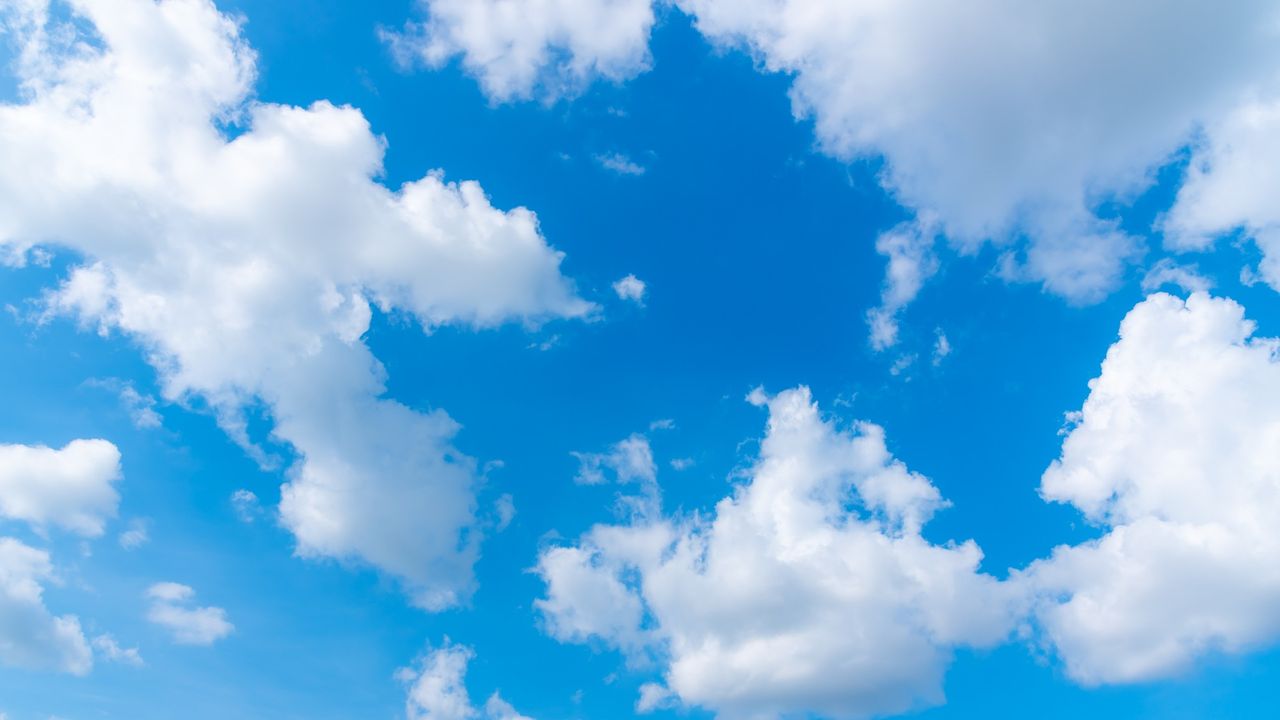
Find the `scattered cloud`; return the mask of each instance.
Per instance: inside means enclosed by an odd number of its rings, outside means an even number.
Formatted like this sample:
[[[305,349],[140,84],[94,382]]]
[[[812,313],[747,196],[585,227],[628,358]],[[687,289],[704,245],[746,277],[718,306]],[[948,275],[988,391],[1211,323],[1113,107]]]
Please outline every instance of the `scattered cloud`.
[[[147,617],[149,621],[166,629],[176,644],[208,646],[227,636],[235,629],[227,619],[227,613],[223,608],[210,606],[198,607],[193,606],[195,591],[189,586],[171,582],[162,582],[151,585],[146,594],[150,602]]]
[[[1170,285],[1175,286],[1185,293],[1206,292],[1213,288],[1213,282],[1201,274],[1196,266],[1180,264],[1169,258],[1163,258],[1153,265],[1144,276],[1141,282],[1141,288],[1147,293],[1153,292]]]
[[[242,522],[251,523],[263,514],[263,509],[257,495],[246,489],[238,489],[232,493],[230,499],[231,505],[237,516]]]
[[[160,427],[163,423],[163,419],[155,409],[157,402],[153,396],[140,393],[131,382],[123,381],[117,378],[100,379],[90,380],[85,384],[101,388],[117,395],[122,406],[129,415],[135,427],[142,429],[151,429]]]
[[[109,634],[102,634],[93,638],[92,645],[99,656],[109,661],[141,668],[145,663],[137,648],[124,648],[120,646],[114,637]]]
[[[615,152],[613,153],[597,154],[593,157],[601,167],[618,175],[639,176],[645,174],[646,169],[624,154]]]
[[[937,367],[941,365],[942,361],[952,353],[952,346],[948,338],[941,328],[936,328],[935,333],[936,337],[932,355],[932,362],[933,366]]]
[[[615,444],[606,453],[589,453],[575,452],[571,454],[579,460],[579,469],[574,482],[586,485],[598,485],[606,482],[605,471],[612,471],[618,483],[624,484],[638,481],[649,484],[656,480],[656,467],[648,439],[643,435],[636,433]]]
[[[150,541],[147,520],[136,518],[131,520],[126,530],[120,533],[118,540],[120,546],[126,550],[133,550],[138,548]]]
[[[495,511],[497,515],[497,521],[496,530],[500,532],[508,527],[516,516],[516,509],[512,495],[508,493],[503,493],[495,502]]]
[[[876,243],[877,252],[886,257],[888,261],[880,305],[868,312],[867,319],[870,331],[869,341],[873,349],[881,351],[898,344],[898,315],[917,296],[924,284],[938,269],[938,261],[934,252],[935,238],[934,231],[927,223],[911,222],[902,224],[888,232],[881,234]]]

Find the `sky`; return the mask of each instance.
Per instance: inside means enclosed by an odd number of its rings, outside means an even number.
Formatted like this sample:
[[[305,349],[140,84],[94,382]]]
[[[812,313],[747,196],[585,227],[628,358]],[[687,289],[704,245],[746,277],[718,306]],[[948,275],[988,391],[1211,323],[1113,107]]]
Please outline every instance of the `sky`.
[[[0,720],[185,717],[542,720],[608,718],[1183,718],[1267,716],[1280,677],[1280,203],[1280,7],[1272,2],[974,2],[956,6],[847,0],[0,0]]]

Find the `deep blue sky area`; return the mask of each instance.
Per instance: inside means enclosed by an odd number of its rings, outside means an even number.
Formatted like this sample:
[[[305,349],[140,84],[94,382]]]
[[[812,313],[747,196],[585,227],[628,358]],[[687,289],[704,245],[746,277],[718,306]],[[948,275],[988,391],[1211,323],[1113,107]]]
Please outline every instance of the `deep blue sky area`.
[[[494,104],[456,64],[437,70],[400,70],[375,31],[413,17],[415,2],[221,0],[220,8],[245,15],[244,36],[259,54],[257,100],[305,106],[319,99],[358,107],[387,144],[383,181],[392,189],[439,167],[450,181],[479,180],[496,208],[532,208],[549,243],[566,255],[562,270],[601,311],[595,319],[479,330],[445,325],[428,333],[406,315],[376,313],[365,341],[386,368],[387,395],[418,410],[443,409],[462,426],[455,445],[482,464],[496,461],[478,495],[481,516],[505,493],[518,511],[510,527],[486,537],[476,569],[478,588],[469,605],[431,615],[408,605],[394,583],[368,568],[293,556],[294,538],[271,518],[284,471],[260,467],[220,430],[207,408],[161,402],[162,428],[136,429],[106,381],[129,382],[143,394],[159,395],[156,373],[136,341],[61,317],[36,321],[38,299],[79,260],[61,251],[49,267],[0,268],[0,412],[0,442],[57,445],[79,437],[107,437],[122,450],[120,516],[106,537],[91,544],[6,523],[6,533],[49,548],[59,561],[59,582],[47,586],[44,601],[141,648],[146,668],[102,664],[86,677],[7,668],[0,672],[0,708],[9,718],[402,718],[405,691],[394,671],[445,638],[475,648],[467,683],[478,703],[495,690],[531,718],[632,717],[638,686],[661,676],[661,666],[628,660],[601,644],[566,644],[551,638],[533,604],[545,588],[532,569],[541,549],[614,519],[617,487],[575,485],[576,451],[597,452],[636,431],[650,435],[668,513],[708,512],[731,490],[756,453],[767,416],[744,399],[756,386],[774,392],[806,384],[823,410],[843,426],[860,419],[882,425],[892,454],[933,482],[950,503],[923,531],[932,542],[975,540],[984,552],[983,570],[1003,578],[1060,545],[1101,535],[1074,508],[1040,499],[1039,476],[1060,451],[1065,413],[1079,409],[1125,314],[1142,298],[1138,269],[1104,301],[1084,307],[995,275],[999,251],[989,246],[971,257],[944,251],[946,263],[902,317],[902,342],[885,353],[870,349],[865,313],[879,301],[885,266],[874,239],[911,215],[880,188],[878,160],[839,161],[817,151],[811,122],[792,117],[788,76],[761,72],[750,55],[713,49],[680,12],[663,10],[652,37],[652,70],[622,84],[599,82],[571,99]],[[1264,717],[1280,686],[1280,654],[1208,659],[1182,678],[1128,686],[1092,688],[1076,685],[1033,639],[986,651],[959,651],[946,679],[947,704],[919,712],[919,718],[1165,718]],[[213,648],[176,647],[142,617],[144,589],[162,579],[196,587],[199,600],[228,609],[237,631]],[[1255,251],[1224,244],[1218,254],[1196,258],[1221,292],[1244,305],[1264,336],[1280,335],[1280,306],[1272,289],[1240,284],[1237,270]],[[1153,223],[1171,206],[1186,159],[1174,158],[1149,192],[1111,211],[1159,253]],[[249,524],[239,521],[229,495],[242,487],[259,495],[266,511]],[[648,285],[644,305],[620,301],[609,285],[630,272]],[[129,552],[113,540],[130,519],[145,519],[151,542]],[[596,159],[617,152],[646,168],[636,176],[607,172]],[[709,711],[671,708],[652,717],[711,718]],[[939,332],[954,350],[935,364],[931,356]],[[890,367],[909,354],[917,359],[896,375]],[[261,417],[252,432],[264,440],[268,421]],[[649,431],[662,418],[674,421],[673,429]],[[13,98],[12,79],[4,77],[0,93]]]

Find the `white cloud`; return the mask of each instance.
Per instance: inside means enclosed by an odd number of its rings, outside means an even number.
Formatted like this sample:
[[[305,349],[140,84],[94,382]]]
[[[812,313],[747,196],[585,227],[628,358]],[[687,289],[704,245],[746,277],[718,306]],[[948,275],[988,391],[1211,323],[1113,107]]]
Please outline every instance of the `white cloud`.
[[[102,388],[117,395],[121,404],[129,415],[135,427],[142,429],[151,429],[161,427],[163,419],[155,409],[157,402],[155,398],[150,395],[138,392],[132,383],[114,378],[87,381],[86,385]]]
[[[936,367],[940,365],[944,359],[952,353],[953,349],[951,344],[948,338],[941,328],[936,328],[935,333],[936,337],[932,357],[932,364]]]
[[[547,586],[547,595],[536,603],[554,637],[568,642],[598,638],[633,655],[651,655],[663,662],[666,688],[683,703],[711,709],[724,717],[759,718],[815,713],[838,719],[893,713],[942,702],[942,677],[954,647],[996,645],[1011,629],[1017,605],[1012,589],[977,571],[982,554],[973,541],[935,546],[920,536],[921,526],[945,503],[927,479],[910,471],[888,453],[880,427],[862,422],[845,431],[821,417],[806,388],[768,397],[757,390],[750,399],[769,408],[768,430],[749,480],[720,502],[710,516],[663,517],[656,503],[639,503],[629,524],[595,526],[574,545],[544,551],[537,567]],[[641,696],[642,709],[658,707],[663,691],[651,686]]]
[[[250,523],[263,513],[262,507],[256,494],[251,491],[242,488],[233,492],[231,496],[231,504],[237,516],[242,522]]]
[[[965,254],[991,242],[1005,250],[999,273],[1009,280],[1034,282],[1077,303],[1098,300],[1118,284],[1145,244],[1096,211],[1106,201],[1131,199],[1152,184],[1155,171],[1200,134],[1187,183],[1167,226],[1174,245],[1203,247],[1215,236],[1243,227],[1267,253],[1260,274],[1280,287],[1280,215],[1271,199],[1280,187],[1280,8],[1266,0],[1243,0],[1224,12],[1212,2],[1103,2],[988,0],[939,7],[927,0],[895,2],[835,2],[831,0],[672,0],[714,44],[749,51],[764,71],[789,74],[794,114],[813,121],[821,150],[840,159],[883,158],[882,184],[894,197]],[[621,80],[649,67],[644,48],[658,2],[602,0],[434,1],[427,2],[431,31],[418,46],[436,65],[456,52],[496,100],[531,96],[543,75],[567,63],[578,86],[593,74]],[[890,346],[896,337],[896,316],[932,272],[931,258],[882,252],[891,257],[884,301],[870,316],[873,345]],[[600,27],[589,52],[576,43],[582,36],[563,19],[572,14],[587,28]],[[606,70],[592,70],[591,60],[602,56],[618,61]]]
[[[77,618],[69,615],[53,616],[43,604],[43,582],[53,579],[53,570],[48,553],[28,546],[12,538],[0,538],[0,662],[7,666],[41,669],[52,669],[79,675],[87,674],[92,666],[92,653]]]
[[[1120,338],[1108,352],[1099,377],[1090,382],[1090,394],[1063,443],[1061,456],[1043,475],[1041,491],[1045,499],[1073,504],[1107,532],[1096,541],[1055,549],[1051,557],[1031,565],[1024,578],[1042,595],[1035,614],[1047,640],[1064,660],[1069,676],[1085,684],[1145,681],[1183,672],[1205,653],[1240,653],[1280,639],[1280,536],[1274,521],[1280,514],[1280,453],[1280,339],[1253,337],[1254,325],[1235,302],[1194,293],[1185,301],[1157,293],[1135,307],[1122,322]]]
[[[1093,210],[1102,200],[1130,197],[1151,183],[1153,169],[1168,160],[1202,123],[1211,126],[1254,92],[1273,90],[1279,58],[1276,5],[1260,0],[1234,4],[1230,13],[1200,2],[1159,3],[1051,2],[1029,5],[1011,0],[989,0],[940,8],[927,2],[843,3],[820,0],[678,0],[704,34],[721,45],[746,48],[769,70],[793,74],[792,99],[796,115],[813,119],[822,149],[838,157],[880,156],[886,160],[882,181],[899,201],[937,222],[940,232],[964,251],[989,240],[1006,245],[1025,235],[1013,276],[1042,282],[1047,289],[1078,301],[1092,301],[1114,286],[1140,244]]]
[[[1206,292],[1213,287],[1213,282],[1201,274],[1196,266],[1181,264],[1170,258],[1162,258],[1153,265],[1144,276],[1141,282],[1141,286],[1144,291],[1149,293],[1170,285],[1177,287],[1186,293]]]
[[[463,67],[478,80],[486,94],[496,102],[540,96],[547,100],[579,92],[598,77],[619,82],[646,70],[649,63],[648,38],[655,19],[651,0],[421,0],[426,14],[425,22],[408,24],[404,32],[383,34],[404,63],[421,62],[436,68],[459,56]]]
[[[412,317],[426,329],[450,322],[476,328],[586,315],[594,310],[560,273],[561,254],[547,245],[530,210],[496,210],[475,182],[447,183],[437,171],[392,191],[377,182],[386,145],[358,110],[321,101],[305,108],[250,101],[256,58],[240,37],[238,25],[205,0],[72,0],[73,23],[55,19],[35,0],[0,14],[21,50],[18,74],[24,100],[0,110],[0,242],[16,257],[37,243],[61,244],[86,258],[47,299],[49,312],[73,315],[104,332],[120,331],[139,342],[158,371],[166,400],[199,396],[216,410],[221,426],[253,453],[244,408],[265,402],[275,440],[292,445],[299,456],[282,491],[281,522],[296,535],[299,556],[336,558],[370,564],[398,578],[417,604],[434,610],[460,601],[473,587],[475,466],[450,442],[458,427],[443,411],[419,412],[385,397],[385,370],[362,341],[374,308]],[[231,139],[216,128],[230,120],[243,130]]]
[[[619,175],[642,176],[647,170],[624,154],[616,153],[598,154],[593,157],[602,168]]]
[[[103,534],[105,522],[116,515],[119,497],[113,485],[121,478],[119,450],[111,442],[99,439],[85,440],[72,440],[60,450],[44,446],[0,445],[0,516],[27,522],[39,529],[54,526],[88,537],[97,537]]]
[[[609,470],[615,475],[617,482],[625,484],[638,481],[649,484],[656,480],[656,467],[648,439],[643,435],[636,433],[616,443],[605,453],[572,453],[579,461],[579,468],[574,481],[586,485],[596,485],[606,482],[604,471]]]
[[[119,535],[118,541],[121,547],[127,550],[133,550],[139,548],[150,540],[148,531],[147,522],[142,519],[134,519],[129,524],[129,528]]]
[[[513,706],[504,700],[495,692],[486,702],[484,708],[484,716],[490,720],[533,720],[533,719],[517,712]]]
[[[481,712],[472,705],[465,683],[467,667],[475,653],[468,647],[451,644],[447,642],[444,646],[426,654],[412,667],[401,668],[396,677],[408,686],[408,696],[406,702],[406,717],[410,720],[468,720],[482,717],[486,720],[532,720],[518,712],[495,692],[488,700]]]
[[[1246,103],[1208,127],[1189,164],[1186,180],[1164,225],[1172,245],[1179,249],[1206,249],[1217,236],[1240,230],[1255,241],[1264,254],[1257,272],[1272,288],[1280,290],[1280,212],[1274,200],[1280,191],[1280,98],[1269,101]]]
[[[885,350],[898,342],[898,315],[918,294],[926,281],[938,271],[938,262],[934,253],[935,233],[926,223],[912,222],[903,224],[879,236],[876,243],[877,252],[886,257],[888,261],[880,305],[868,312],[867,318],[870,331],[870,343],[875,350]]]
[[[495,501],[494,508],[497,514],[497,522],[496,529],[499,531],[505,530],[510,524],[514,518],[517,512],[512,495],[508,493],[504,493]]]
[[[110,661],[142,668],[145,664],[137,648],[124,648],[120,646],[114,637],[109,634],[102,634],[93,638],[92,645],[99,655]]]
[[[156,401],[153,396],[140,394],[131,384],[124,384],[120,390],[120,399],[128,412],[135,426],[141,429],[159,428],[162,424],[162,418],[155,409]]]
[[[209,646],[230,634],[235,628],[227,619],[227,613],[223,608],[210,606],[198,607],[191,606],[196,593],[191,587],[173,582],[163,582],[152,585],[146,594],[151,603],[146,616],[149,621],[166,629],[177,644]]]
[[[612,287],[617,296],[621,299],[643,305],[647,289],[646,283],[638,278],[633,274],[629,274],[613,283]]]
[[[644,714],[669,707],[676,702],[670,690],[661,684],[649,682],[641,685],[638,698],[635,707],[637,713]]]

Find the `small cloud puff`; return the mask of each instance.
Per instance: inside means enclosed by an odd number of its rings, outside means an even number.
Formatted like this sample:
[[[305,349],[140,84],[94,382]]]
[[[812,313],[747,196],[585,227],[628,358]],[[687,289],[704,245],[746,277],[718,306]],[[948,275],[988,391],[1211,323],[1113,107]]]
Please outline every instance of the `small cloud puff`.
[[[620,299],[633,302],[637,304],[643,305],[645,296],[647,291],[647,286],[645,282],[639,279],[633,274],[629,274],[612,284],[612,288]]]
[[[601,167],[618,175],[637,176],[645,175],[646,169],[624,154],[618,153],[596,154],[594,158]]]
[[[195,596],[195,590],[188,586],[171,582],[160,582],[151,586],[145,595],[152,601],[146,619],[168,630],[174,642],[179,644],[208,646],[227,636],[235,629],[228,620],[226,611],[219,607],[189,607]]]

